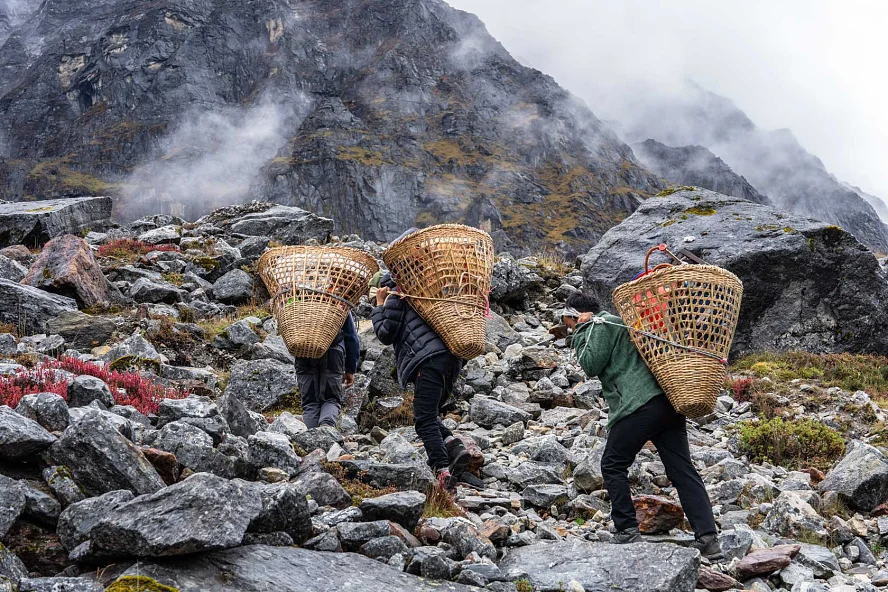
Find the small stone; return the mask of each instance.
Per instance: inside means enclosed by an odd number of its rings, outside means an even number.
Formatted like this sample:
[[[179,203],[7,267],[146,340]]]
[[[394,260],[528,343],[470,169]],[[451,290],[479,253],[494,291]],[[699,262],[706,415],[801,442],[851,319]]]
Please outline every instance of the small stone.
[[[109,387],[104,381],[89,375],[76,376],[67,389],[68,401],[69,407],[81,407],[86,406],[94,401],[98,401],[105,409],[112,407],[115,403]]]
[[[647,534],[655,534],[666,533],[674,528],[678,528],[684,523],[684,513],[680,505],[670,499],[658,496],[646,495],[637,495],[633,499],[640,532]]]
[[[772,550],[760,550],[752,553],[743,558],[735,567],[736,578],[742,582],[757,576],[766,576],[781,570],[786,567],[791,563],[791,559],[787,554]]]

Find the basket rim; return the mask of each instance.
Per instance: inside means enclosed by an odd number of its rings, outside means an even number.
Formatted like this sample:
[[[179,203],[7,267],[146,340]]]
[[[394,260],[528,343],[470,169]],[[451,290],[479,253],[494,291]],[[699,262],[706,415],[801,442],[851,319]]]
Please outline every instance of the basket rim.
[[[435,225],[423,228],[416,231],[391,243],[386,250],[387,251],[407,243],[416,239],[416,238],[434,231],[444,230],[444,229],[474,233],[492,240],[488,233],[478,228],[462,224],[451,223]]]
[[[719,266],[708,264],[688,264],[686,265],[674,265],[651,272],[641,277],[619,285],[614,290],[614,297],[618,291],[622,291],[654,280],[678,270],[689,268],[688,271],[703,271],[712,272],[737,282],[741,289],[743,288],[743,283],[740,278],[728,270]]]
[[[257,271],[261,272],[262,269],[268,265],[268,259],[275,255],[279,255],[316,252],[317,254],[332,253],[336,253],[350,257],[357,262],[366,265],[370,270],[379,269],[379,264],[375,257],[364,251],[352,247],[338,246],[319,246],[293,245],[291,246],[285,246],[275,247],[262,254],[257,263]]]

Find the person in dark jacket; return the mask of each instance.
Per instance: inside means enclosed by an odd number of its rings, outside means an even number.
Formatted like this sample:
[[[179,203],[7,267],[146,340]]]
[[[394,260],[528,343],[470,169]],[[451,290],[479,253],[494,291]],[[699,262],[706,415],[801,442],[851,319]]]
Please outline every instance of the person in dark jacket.
[[[611,515],[617,533],[614,538],[617,543],[633,543],[641,540],[629,483],[628,470],[647,441],[652,441],[665,467],[667,476],[677,490],[684,511],[696,535],[696,541],[690,545],[697,548],[703,556],[713,561],[723,559],[711,503],[703,482],[691,460],[685,417],[674,409],[633,343],[620,318],[602,311],[593,296],[576,291],[568,297],[566,307],[562,312],[562,322],[574,331],[571,347],[576,353],[578,362],[589,377],[597,376],[602,384],[604,397],[608,404],[608,435],[601,463],[601,470],[611,503]]]
[[[354,374],[357,370],[360,352],[360,342],[353,316],[349,313],[342,327],[327,352],[320,359],[298,358],[294,361],[303,412],[303,421],[309,429],[324,425],[335,427],[338,419],[342,404],[343,388],[354,384]]]
[[[414,420],[416,432],[422,440],[428,457],[428,463],[435,472],[440,486],[452,491],[459,476],[466,470],[470,457],[464,445],[441,422],[440,409],[445,404],[462,369],[463,361],[450,352],[440,337],[422,318],[406,300],[397,295],[397,287],[390,274],[386,273],[378,278],[379,285],[376,295],[376,305],[371,314],[374,330],[381,343],[394,346],[399,384],[405,389],[409,383],[414,383]]]

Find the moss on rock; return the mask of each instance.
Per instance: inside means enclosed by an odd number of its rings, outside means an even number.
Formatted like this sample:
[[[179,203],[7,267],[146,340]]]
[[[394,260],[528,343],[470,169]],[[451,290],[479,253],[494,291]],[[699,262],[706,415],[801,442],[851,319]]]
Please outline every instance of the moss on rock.
[[[144,576],[123,576],[106,588],[106,592],[180,592],[177,588],[164,585],[151,578]]]

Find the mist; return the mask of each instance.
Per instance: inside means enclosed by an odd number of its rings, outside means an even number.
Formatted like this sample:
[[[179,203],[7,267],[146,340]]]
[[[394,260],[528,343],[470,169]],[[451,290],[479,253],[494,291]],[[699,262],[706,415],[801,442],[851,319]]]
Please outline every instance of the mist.
[[[680,101],[686,97],[688,80],[731,100],[763,131],[789,128],[800,145],[821,159],[829,172],[869,194],[888,199],[888,142],[888,121],[882,101],[888,90],[888,79],[879,75],[883,56],[888,55],[888,39],[882,30],[888,19],[888,4],[874,0],[854,0],[844,3],[798,0],[777,3],[761,1],[712,3],[705,0],[678,0],[664,4],[633,0],[617,3],[600,0],[564,0],[556,5],[540,0],[448,0],[452,6],[479,15],[489,30],[519,61],[553,76],[560,83],[587,102],[598,117],[625,131],[638,125],[637,116],[648,119],[651,112],[643,107],[663,100]]]
[[[161,141],[160,157],[137,168],[124,184],[121,212],[126,217],[137,217],[153,213],[168,213],[194,220],[218,207],[250,200],[249,187],[261,169],[286,143],[307,113],[311,103],[305,96],[294,97],[268,97],[247,108],[232,106],[205,112],[194,111],[185,115],[175,130]]]

